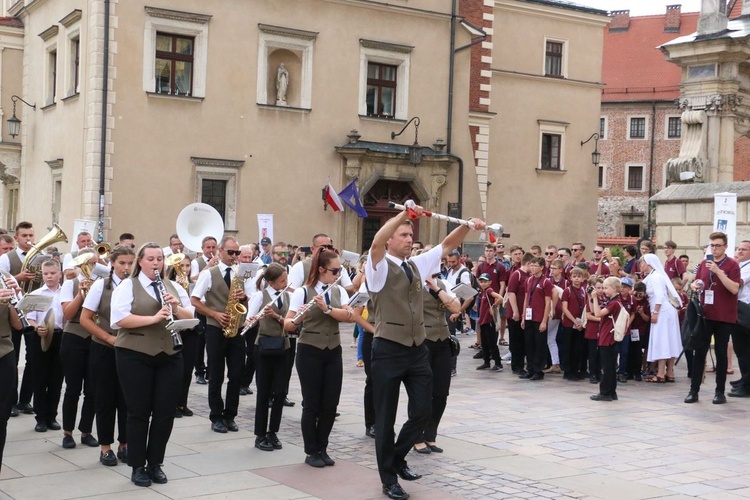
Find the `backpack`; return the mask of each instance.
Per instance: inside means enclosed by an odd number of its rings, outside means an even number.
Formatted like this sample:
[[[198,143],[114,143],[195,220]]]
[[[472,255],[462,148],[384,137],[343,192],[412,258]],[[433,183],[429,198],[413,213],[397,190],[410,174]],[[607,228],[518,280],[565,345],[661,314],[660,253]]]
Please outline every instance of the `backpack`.
[[[461,278],[464,272],[468,273],[470,277],[470,286],[478,293],[468,301],[472,304],[467,308],[471,309],[475,303],[476,299],[482,291],[481,287],[480,287],[476,276],[466,268],[463,268],[459,273],[456,279],[456,285],[462,283]]]
[[[621,309],[615,321],[611,314],[609,319],[613,319],[614,329],[614,338],[617,343],[622,341],[627,330],[630,316],[627,310],[624,306],[621,306]]]

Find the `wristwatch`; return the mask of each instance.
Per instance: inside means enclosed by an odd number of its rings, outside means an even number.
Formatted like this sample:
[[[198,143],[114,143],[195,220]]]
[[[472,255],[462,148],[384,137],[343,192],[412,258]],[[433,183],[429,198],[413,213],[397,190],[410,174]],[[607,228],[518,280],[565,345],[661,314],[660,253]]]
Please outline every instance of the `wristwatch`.
[[[324,314],[329,315],[331,314],[333,308],[329,305],[328,304],[328,309],[325,311],[323,311]]]

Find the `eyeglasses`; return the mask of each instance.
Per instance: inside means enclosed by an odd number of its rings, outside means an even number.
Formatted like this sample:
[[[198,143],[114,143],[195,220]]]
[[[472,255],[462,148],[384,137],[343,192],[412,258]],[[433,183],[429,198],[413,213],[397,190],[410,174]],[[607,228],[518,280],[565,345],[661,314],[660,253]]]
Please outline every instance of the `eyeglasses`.
[[[341,267],[333,269],[325,268],[323,268],[330,272],[335,276],[339,274],[339,271],[340,273],[342,269]]]
[[[583,249],[579,248],[572,248],[571,250],[575,252],[577,251],[581,251]]]
[[[545,252],[545,255],[548,256],[553,256],[556,254],[553,252]]]
[[[239,256],[241,253],[241,251],[239,250],[225,249],[223,250],[230,256]]]
[[[280,252],[275,252],[275,255],[280,256],[288,256],[290,252],[284,251]]]
[[[709,244],[710,248],[721,248],[727,245],[725,244]]]
[[[599,250],[594,250],[593,253],[596,254],[600,254],[604,252],[600,250]]]
[[[558,257],[562,258],[567,256],[567,255],[563,253],[559,253],[558,256]]]

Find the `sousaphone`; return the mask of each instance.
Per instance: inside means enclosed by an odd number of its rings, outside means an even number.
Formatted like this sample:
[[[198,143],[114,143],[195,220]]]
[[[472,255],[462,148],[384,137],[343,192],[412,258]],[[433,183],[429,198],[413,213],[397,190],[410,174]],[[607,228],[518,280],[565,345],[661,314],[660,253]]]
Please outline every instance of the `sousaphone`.
[[[224,235],[224,222],[219,212],[208,204],[200,203],[194,203],[185,207],[180,213],[176,222],[176,232],[185,248],[198,252],[201,251],[203,239],[208,236],[213,236],[218,243]]]

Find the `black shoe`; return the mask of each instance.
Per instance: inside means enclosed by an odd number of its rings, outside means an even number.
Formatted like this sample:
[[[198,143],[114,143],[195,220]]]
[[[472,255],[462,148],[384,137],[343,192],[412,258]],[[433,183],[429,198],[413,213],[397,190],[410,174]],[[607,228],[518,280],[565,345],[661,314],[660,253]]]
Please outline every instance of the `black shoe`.
[[[729,382],[732,387],[738,387],[741,385],[742,381],[740,378],[739,380],[731,381]]]
[[[617,394],[616,392],[611,395],[612,400],[615,401],[619,399]]]
[[[415,473],[410,469],[406,463],[396,468],[396,472],[399,477],[404,480],[411,481],[421,479],[422,475]]]
[[[454,369],[452,369],[451,372],[451,377],[453,377],[457,376],[457,371]],[[406,498],[408,498],[407,496]]]
[[[178,408],[176,408],[174,418],[182,418],[183,416],[182,411]]]
[[[320,458],[324,463],[327,466],[331,466],[335,465],[335,461],[328,455],[326,451],[321,451],[319,454]]]
[[[325,463],[322,459],[319,453],[314,453],[316,454],[308,455],[305,460],[305,463],[313,467],[318,468],[325,468]]]
[[[267,436],[257,436],[255,440],[255,447],[263,451],[273,451],[274,449],[273,445],[269,442]]]
[[[192,417],[194,414],[195,413],[191,410],[186,406],[180,409],[180,410],[183,416],[186,417]]]
[[[11,410],[10,417],[15,417],[19,416],[19,410],[18,406],[14,405],[13,405]]]
[[[473,359],[481,359],[484,357],[484,353],[481,351],[479,351],[473,355]]]
[[[137,486],[146,487],[151,486],[152,482],[147,471],[146,467],[134,467],[131,476],[131,481]]]
[[[61,430],[61,426],[60,425],[57,421],[53,419],[53,420],[47,422],[47,427],[51,430]]]
[[[695,403],[699,401],[699,397],[697,393],[691,391],[686,397],[684,400],[684,403],[689,403],[687,404]]]
[[[267,437],[267,441],[270,443],[273,448],[274,449],[278,450],[282,449],[282,444],[275,433],[273,432],[269,432],[266,437]]]
[[[397,482],[389,485],[382,485],[382,492],[389,498],[395,500],[407,500],[411,496],[403,490],[401,486]]]
[[[239,429],[237,425],[234,421],[233,419],[225,419],[223,423],[224,423],[226,429],[231,432],[238,432]]]
[[[727,401],[726,397],[723,393],[719,393],[717,392],[714,397],[712,401],[713,404],[725,404]]]
[[[375,437],[375,431],[374,426],[373,426],[366,428],[366,430],[365,435],[374,439]]]
[[[340,412],[336,412],[335,414],[335,418],[337,418],[341,415]]]
[[[205,377],[201,375],[197,375],[195,379],[196,384],[205,385],[207,384],[207,381]]]
[[[227,433],[228,431],[227,427],[226,426],[223,421],[219,420],[212,422],[211,426],[211,430],[218,433]]]
[[[63,438],[62,443],[62,447],[66,449],[71,449],[76,447],[76,443],[72,435],[66,434]]]
[[[531,378],[530,376],[529,380],[534,381],[543,380],[544,378],[544,374],[542,373],[535,373]]]
[[[102,465],[109,466],[114,466],[118,465],[118,460],[115,454],[112,450],[109,450],[105,453],[100,451],[100,456],[99,460]]]
[[[489,363],[485,363],[476,367],[476,370],[487,370],[491,368],[490,364]]]
[[[521,379],[529,379],[533,377],[535,375],[531,372],[525,372],[524,370],[523,374],[519,375],[518,378]]]
[[[100,446],[98,440],[90,433],[84,436],[81,436],[81,443],[90,447],[96,447]]]
[[[417,445],[413,446],[414,451],[420,454],[431,454],[432,452],[432,450],[426,445],[422,448],[418,448],[415,446]]]
[[[47,432],[48,428],[47,424],[43,422],[37,422],[37,423],[34,429],[37,432]]]
[[[750,397],[750,391],[744,386],[738,386],[729,393],[730,398],[731,397],[735,397],[742,398]]]
[[[589,382],[592,384],[597,384],[600,382],[595,378],[597,377],[589,377]]]
[[[608,395],[597,394],[589,396],[591,397],[589,398],[594,401],[613,401],[613,398]]]
[[[239,393],[240,396],[243,396],[248,395],[248,391],[246,387],[241,387]]]
[[[642,382],[643,380],[641,375],[639,374],[635,376],[635,381],[638,382]]]
[[[619,374],[621,375],[617,375],[617,382],[622,383],[627,383],[628,379],[626,375],[625,375]]]
[[[117,451],[117,457],[121,462],[126,463],[127,463],[128,450],[127,447]]]
[[[444,450],[436,445],[431,445],[427,444],[428,448],[434,453],[443,453]]]
[[[295,406],[296,403],[291,401],[287,398],[285,398],[284,401],[283,406],[287,407],[291,407]]]
[[[17,406],[19,411],[25,414],[32,414],[34,413],[34,409],[30,403],[19,403]]]
[[[166,474],[163,471],[160,465],[149,465],[147,469],[148,474],[152,481],[157,484],[166,484],[168,481]]]
[[[502,365],[495,364],[491,369],[490,367],[490,371],[497,372],[502,372],[503,370],[503,369]]]

